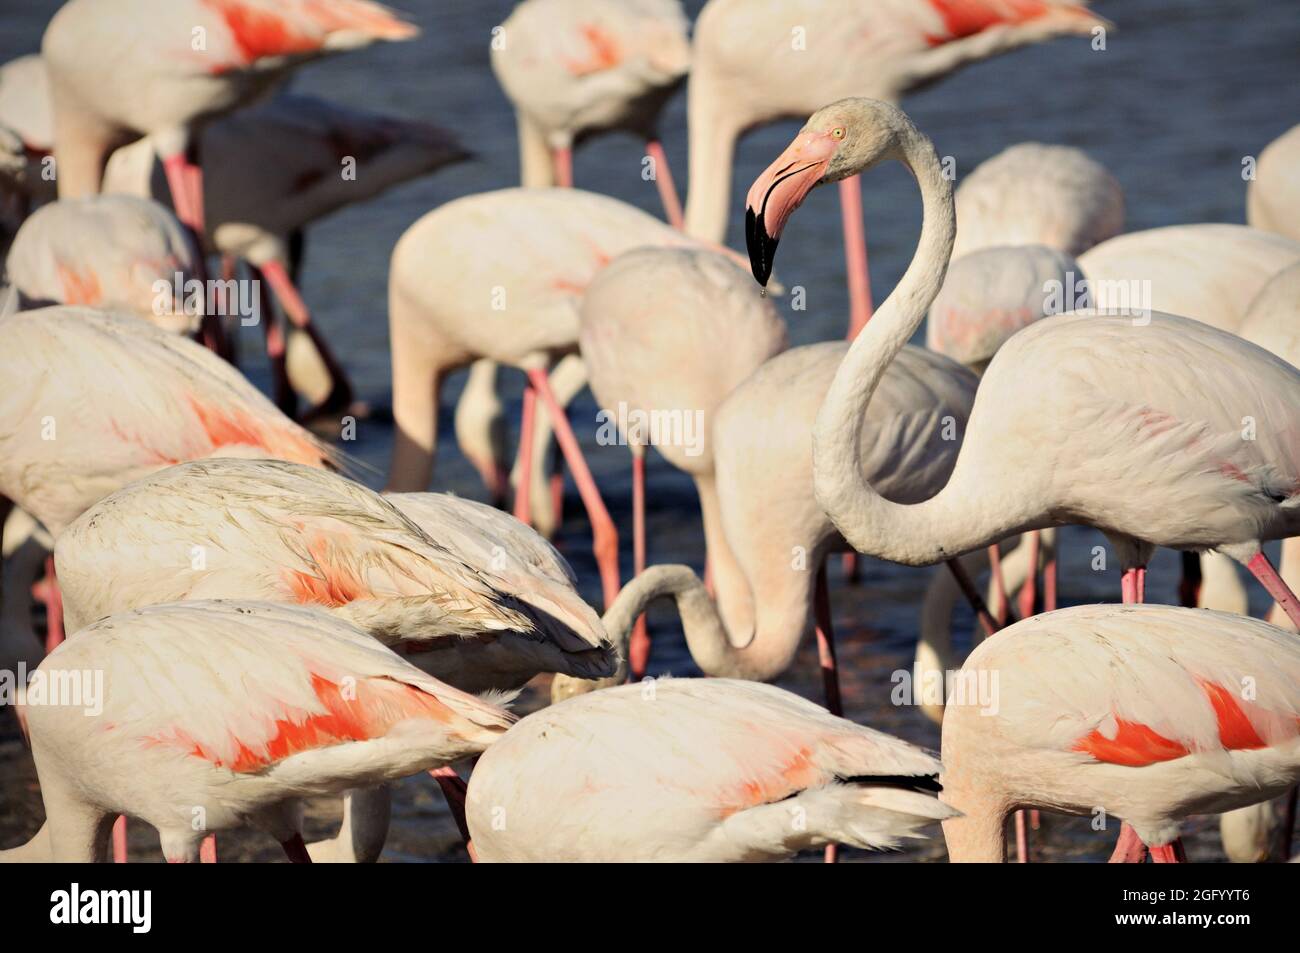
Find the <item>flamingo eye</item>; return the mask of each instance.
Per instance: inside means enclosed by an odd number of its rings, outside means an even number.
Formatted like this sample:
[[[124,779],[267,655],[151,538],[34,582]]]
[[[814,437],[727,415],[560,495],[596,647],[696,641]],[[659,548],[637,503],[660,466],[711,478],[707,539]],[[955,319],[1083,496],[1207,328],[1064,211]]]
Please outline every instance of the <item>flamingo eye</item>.
[[[832,137],[837,140],[844,140],[846,133],[845,127],[837,127],[831,131]]]

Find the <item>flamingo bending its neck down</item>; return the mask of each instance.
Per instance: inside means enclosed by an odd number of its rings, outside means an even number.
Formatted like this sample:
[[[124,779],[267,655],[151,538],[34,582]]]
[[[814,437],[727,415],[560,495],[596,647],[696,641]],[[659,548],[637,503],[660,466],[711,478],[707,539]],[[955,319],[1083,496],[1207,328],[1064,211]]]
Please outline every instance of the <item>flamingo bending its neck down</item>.
[[[206,302],[193,299],[185,285],[195,273],[197,258],[182,226],[164,206],[147,199],[121,195],[97,195],[51,202],[29,216],[16,233],[5,264],[9,279],[19,294],[22,307],[31,308],[54,304],[83,305],[111,311],[127,311],[174,333],[183,334],[197,330]]]
[[[1300,640],[1266,623],[1232,614],[1176,607],[1095,605],[1063,609],[1017,623],[978,646],[957,676],[961,684],[989,689],[955,694],[943,722],[942,800],[963,813],[943,822],[951,860],[1000,862],[1006,859],[1005,819],[1015,808],[1034,807],[1074,814],[1123,818],[1141,839],[1123,844],[1112,860],[1140,860],[1149,846],[1155,861],[1183,860],[1178,824],[1187,815],[1225,812],[1277,796],[1300,777]]]
[[[211,833],[252,824],[279,840],[292,861],[307,860],[296,816],[297,800],[393,780],[477,754],[501,737],[514,718],[498,705],[455,689],[423,673],[342,620],[308,608],[253,602],[200,601],[151,607],[106,618],[74,635],[43,662],[34,677],[49,679],[86,672],[103,673],[103,694],[95,708],[31,703],[24,706],[48,821],[27,846],[0,853],[0,859],[92,862],[103,858],[112,817],[126,813],[157,827],[168,862],[197,862],[202,840]]]
[[[1069,0],[880,0],[710,0],[697,20],[688,98],[690,199],[685,218],[689,233],[717,243],[725,240],[736,142],[747,129],[776,121],[804,117],[829,101],[848,96],[868,96],[892,102],[965,66],[1031,44],[1069,35],[1088,35],[1109,25],[1080,2]],[[851,178],[840,183],[851,310],[849,337],[855,335],[872,313],[859,182]]]
[[[1300,534],[1300,456],[1285,436],[1300,429],[1300,371],[1262,349],[1196,321],[1154,312],[1119,314],[1068,313],[1038,321],[1013,336],[996,355],[981,382],[959,457],[947,486],[928,501],[910,506],[890,503],[862,479],[859,467],[860,421],[886,368],[915,331],[942,285],[955,233],[952,191],[931,143],[896,106],[857,98],[832,104],[813,115],[787,151],[756,180],[748,195],[747,234],[755,277],[766,281],[783,225],[812,187],[856,174],[890,157],[904,162],[917,178],[925,207],[917,254],[878,316],[855,342],[836,373],[814,430],[814,479],[818,501],[852,546],[864,553],[911,565],[929,565],[1025,530],[1075,523],[1095,526],[1106,534],[1120,557],[1125,601],[1141,601],[1146,562],[1157,545],[1192,551],[1216,549],[1247,565],[1294,620],[1300,621],[1300,604],[1260,549],[1262,541]]]
[[[893,737],[833,716],[814,704],[779,688],[745,681],[667,678],[595,692],[528,715],[479,760],[469,784],[466,814],[476,858],[483,861],[661,861],[730,862],[783,860],[803,850],[838,842],[865,849],[893,849],[953,813],[932,795],[938,762],[931,754]]]

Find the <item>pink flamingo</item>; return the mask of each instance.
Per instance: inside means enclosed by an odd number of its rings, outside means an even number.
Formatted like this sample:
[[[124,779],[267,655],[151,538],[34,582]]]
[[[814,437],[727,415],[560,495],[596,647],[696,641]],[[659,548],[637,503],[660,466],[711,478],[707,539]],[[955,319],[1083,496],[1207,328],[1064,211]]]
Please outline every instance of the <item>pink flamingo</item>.
[[[509,189],[461,198],[430,212],[410,227],[395,246],[390,268],[389,309],[393,372],[393,408],[398,429],[387,488],[400,492],[426,489],[435,459],[439,395],[447,374],[482,357],[526,371],[531,386],[525,394],[520,458],[530,468],[535,401],[541,399],[591,520],[606,606],[618,591],[617,534],[546,370],[555,359],[578,349],[579,304],[592,278],[612,259],[626,250],[644,245],[700,247],[700,243],[647,214],[614,199],[574,189]],[[529,522],[531,471],[520,476],[516,516]]]
[[[957,677],[967,689],[956,693],[943,723],[942,800],[962,813],[943,821],[951,861],[1002,862],[1006,856],[1005,819],[1014,808],[1035,807],[1071,814],[1123,818],[1127,827],[1112,861],[1141,861],[1149,849],[1157,863],[1186,860],[1177,833],[1185,816],[1228,811],[1275,797],[1300,780],[1300,644],[1293,634],[1240,615],[1176,607],[1095,605],[1068,608],[1017,623],[976,647]],[[982,679],[990,692],[977,691]]]
[[[202,172],[189,155],[196,130],[205,122],[257,99],[281,84],[295,67],[332,52],[358,48],[381,40],[406,40],[419,32],[383,6],[364,0],[70,0],[53,17],[42,40],[42,54],[49,71],[59,196],[74,197],[100,192],[105,164],[116,145],[149,134],[163,164],[178,217],[199,236],[205,233]]]
[[[649,683],[608,689],[548,707],[523,719],[481,757],[470,780],[465,810],[475,858],[481,861],[690,862],[777,861],[836,841],[864,849],[894,849],[953,813],[932,795],[938,762],[931,754],[893,737],[833,716],[802,698],[772,686],[724,679],[659,679]]]
[[[477,754],[502,737],[514,718],[492,700],[463,693],[423,673],[342,620],[312,609],[255,602],[202,601],[155,606],[106,618],[74,635],[42,663],[36,677],[50,679],[86,672],[103,673],[103,694],[94,707],[27,703],[27,721],[48,820],[28,845],[0,853],[0,859],[91,863],[104,857],[111,819],[120,813],[143,819],[157,829],[168,862],[198,862],[203,840],[213,832],[251,825],[276,837],[292,862],[309,862],[296,817],[297,800],[389,781]]]
[[[1067,35],[1088,35],[1108,24],[1073,0],[888,0],[866,4],[856,0],[710,0],[696,22],[688,108],[690,143],[690,201],[685,218],[688,232],[716,243],[724,240],[731,198],[731,177],[736,141],[746,130],[769,122],[804,117],[828,101],[846,96],[869,96],[891,102],[962,67],[1019,47]],[[859,184],[851,178],[842,181],[840,189],[851,307],[850,338],[865,324],[872,310]]]
[[[166,208],[148,199],[114,195],[97,195],[74,199],[64,199],[42,206],[23,222],[15,234],[5,266],[23,308],[39,307],[51,304],[85,305],[106,310],[128,311],[166,330],[182,334],[197,330],[204,311],[204,301],[191,301],[185,285],[196,272],[196,256],[183,228]]]

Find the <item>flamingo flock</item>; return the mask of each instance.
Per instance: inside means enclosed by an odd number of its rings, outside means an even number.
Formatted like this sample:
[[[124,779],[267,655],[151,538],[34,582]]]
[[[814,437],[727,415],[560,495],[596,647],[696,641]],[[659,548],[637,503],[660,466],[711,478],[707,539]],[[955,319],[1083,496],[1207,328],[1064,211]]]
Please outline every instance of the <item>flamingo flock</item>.
[[[1079,0],[707,0],[693,25],[679,0],[521,0],[500,24],[484,22],[482,60],[515,110],[520,180],[414,212],[388,258],[391,427],[381,401],[361,394],[300,289],[305,230],[333,212],[475,157],[445,126],[348,107],[286,83],[305,64],[378,44],[422,42],[406,16],[370,0],[67,0],[49,22],[38,52],[0,66],[0,232],[8,249],[0,295],[0,667],[41,790],[20,842],[3,844],[0,862],[128,862],[153,837],[167,862],[215,862],[239,830],[270,835],[290,862],[376,862],[389,845],[396,783],[430,774],[473,862],[746,862],[910,849],[928,839],[953,862],[1036,861],[1054,834],[1042,814],[1090,816],[1098,852],[1117,862],[1185,862],[1188,819],[1221,814],[1223,850],[1234,861],[1290,858],[1300,760],[1300,126],[1261,150],[1241,200],[1249,225],[1196,222],[1125,232],[1142,199],[1081,148],[1040,142],[1012,143],[961,179],[898,101],[972,63],[1041,43],[1086,43],[1112,26]],[[838,656],[829,556],[837,552],[910,567],[934,567],[918,619],[913,682],[939,688],[911,704],[942,727],[938,752],[857,722],[858,691],[890,692]],[[806,287],[786,309],[773,269],[788,226],[814,189],[837,186],[848,298],[847,338],[800,344]],[[923,217],[909,266],[877,307],[870,287],[862,198],[874,168],[894,160],[912,175]],[[652,449],[695,485],[701,565],[650,564],[649,512],[668,506],[651,477]],[[665,218],[588,188],[574,149],[604,133],[630,133],[645,144],[640,169]],[[1078,605],[1060,559],[1066,525],[1098,530],[1120,583],[1116,602]],[[466,369],[453,430],[490,503],[435,490],[445,387]],[[731,182],[746,131],[797,117],[803,125],[737,200]],[[1146,570],[1158,548],[1183,554],[1179,607],[1147,601]],[[565,470],[576,485],[591,532],[591,579],[563,529]],[[392,439],[387,473],[374,472],[349,445],[358,419]],[[775,685],[813,644],[822,689],[817,702]],[[631,451],[627,507],[589,459]],[[315,840],[303,817],[319,800],[343,801],[337,833]],[[981,632],[963,662],[952,637],[958,601],[966,600]],[[684,131],[690,156],[684,204],[662,139]],[[251,334],[268,357],[270,397],[240,367]],[[513,467],[504,377],[524,379]],[[1241,565],[1273,602],[1268,621],[1250,617]],[[647,624],[654,603],[671,602],[680,634]],[[669,677],[675,641],[704,677]],[[600,429],[572,411],[589,383]],[[669,121],[684,86],[686,130]]]

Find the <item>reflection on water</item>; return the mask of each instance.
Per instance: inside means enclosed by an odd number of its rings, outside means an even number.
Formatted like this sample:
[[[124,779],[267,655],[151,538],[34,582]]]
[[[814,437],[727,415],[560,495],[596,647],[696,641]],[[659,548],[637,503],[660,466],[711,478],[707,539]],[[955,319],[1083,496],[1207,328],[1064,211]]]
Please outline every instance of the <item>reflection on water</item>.
[[[1280,91],[1297,88],[1299,23],[1288,0],[1190,4],[1159,0],[1135,6],[1102,0],[1096,8],[1117,22],[1105,53],[1092,53],[1084,40],[1064,40],[984,63],[907,100],[906,108],[943,154],[955,157],[959,176],[1011,143],[1033,139],[1083,147],[1117,174],[1127,193],[1130,229],[1197,221],[1244,222],[1242,161],[1295,122],[1298,102],[1279,103]],[[426,211],[458,196],[515,184],[517,174],[514,118],[488,67],[489,30],[507,15],[511,0],[453,0],[421,5],[397,0],[425,30],[418,40],[329,60],[302,70],[296,87],[351,105],[431,120],[453,129],[478,159],[406,186],[365,205],[344,210],[312,229],[308,239],[304,292],[366,399],[383,404],[390,387],[385,303],[388,256],[400,233]],[[830,574],[848,717],[937,749],[939,732],[916,711],[890,705],[890,674],[910,664],[920,597],[931,572],[866,561],[858,585],[842,585],[837,565]],[[808,311],[787,314],[794,345],[840,336],[848,315],[834,190],[820,190],[791,224],[782,243],[781,278],[808,289]],[[883,298],[910,260],[921,216],[915,187],[903,169],[873,170],[863,184],[874,289]],[[649,562],[704,563],[692,482],[651,454],[649,461]],[[386,860],[464,858],[433,782],[418,777],[401,784]],[[660,214],[653,186],[640,178],[640,147],[627,137],[595,141],[576,155],[575,181]],[[574,404],[571,415],[622,536],[623,572],[630,572],[630,459],[622,447],[595,447],[596,408],[586,395]],[[41,814],[32,766],[14,732],[0,740],[0,844],[9,846],[33,832]],[[1119,598],[1118,573],[1090,570],[1091,548],[1105,543],[1097,533],[1073,529],[1062,532],[1061,605]],[[49,0],[6,0],[0,60],[36,50],[44,24],[58,4]],[[1093,834],[1085,819],[1047,818],[1043,859],[1101,859],[1114,836]],[[589,549],[589,529],[571,485],[567,521],[556,543],[573,564],[589,600],[599,602],[599,584]],[[736,213],[747,184],[788,141],[796,122],[756,131],[740,144],[732,207]],[[695,674],[671,607],[650,614],[655,644],[652,673]],[[435,488],[483,499],[476,476],[455,451],[447,402]],[[390,424],[365,422],[348,450],[375,468],[367,481],[381,483],[393,437]],[[664,120],[664,140],[679,182],[685,186],[685,95],[677,94]],[[1176,603],[1177,558],[1161,552],[1149,575],[1148,600]],[[783,686],[816,699],[820,692],[814,649],[808,644]],[[223,857],[275,859],[279,848],[261,838],[235,835],[222,838]],[[1189,825],[1188,851],[1193,859],[1222,859],[1214,824],[1199,820]],[[156,838],[136,823],[133,841],[138,857],[158,857]],[[942,843],[933,843],[882,859],[941,859]],[[522,375],[506,374],[505,389],[515,419]],[[538,685],[520,700],[524,710],[541,705],[546,686]],[[255,361],[246,369],[263,390],[270,388],[265,368]],[[955,623],[958,634],[973,631],[973,618],[962,608]],[[310,818],[327,825],[332,806],[323,804]],[[1265,596],[1253,587],[1252,610],[1262,613]],[[741,246],[739,214],[735,214],[730,239]],[[248,340],[243,352],[257,355],[258,340]],[[703,2],[687,0],[693,16]]]

